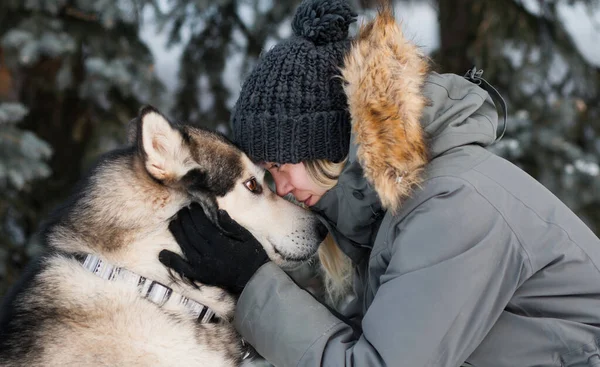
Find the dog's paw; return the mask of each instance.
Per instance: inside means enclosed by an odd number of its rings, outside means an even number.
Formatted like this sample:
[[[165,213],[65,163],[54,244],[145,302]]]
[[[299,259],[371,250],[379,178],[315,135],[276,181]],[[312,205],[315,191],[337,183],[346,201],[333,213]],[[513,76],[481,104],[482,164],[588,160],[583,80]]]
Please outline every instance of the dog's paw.
[[[173,289],[187,297],[207,306],[213,310],[218,317],[227,320],[233,319],[237,298],[235,297],[225,290],[221,288],[204,284],[171,272],[170,277],[171,282],[169,284]]]
[[[192,297],[212,309],[218,317],[228,321],[233,319],[237,299],[228,292],[221,288],[205,285],[200,283],[196,283],[196,288],[193,292]]]

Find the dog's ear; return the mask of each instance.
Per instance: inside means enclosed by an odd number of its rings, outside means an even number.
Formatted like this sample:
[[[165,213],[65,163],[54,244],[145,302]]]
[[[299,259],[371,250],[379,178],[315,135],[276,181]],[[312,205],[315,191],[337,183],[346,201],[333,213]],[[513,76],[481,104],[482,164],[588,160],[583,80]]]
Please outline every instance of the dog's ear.
[[[189,169],[185,163],[189,161],[190,152],[181,132],[176,128],[159,112],[151,106],[146,106],[141,109],[137,121],[137,136],[136,138],[138,149],[143,158],[146,169],[151,176],[160,181],[167,184],[176,181],[186,174]]]

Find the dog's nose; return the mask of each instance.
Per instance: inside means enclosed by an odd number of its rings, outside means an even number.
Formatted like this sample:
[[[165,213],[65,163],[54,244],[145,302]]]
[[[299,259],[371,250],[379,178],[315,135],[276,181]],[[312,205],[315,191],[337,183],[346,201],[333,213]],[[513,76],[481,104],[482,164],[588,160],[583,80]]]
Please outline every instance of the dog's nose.
[[[319,237],[319,241],[321,241],[325,238],[328,233],[328,231],[326,227],[320,222],[322,221],[317,221],[316,224],[316,229],[315,227],[316,232]]]

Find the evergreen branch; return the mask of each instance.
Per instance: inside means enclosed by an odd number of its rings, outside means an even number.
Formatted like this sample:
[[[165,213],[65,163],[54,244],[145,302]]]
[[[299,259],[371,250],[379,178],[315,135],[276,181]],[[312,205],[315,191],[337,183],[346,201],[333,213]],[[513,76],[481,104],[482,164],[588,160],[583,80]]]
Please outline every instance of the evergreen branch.
[[[72,17],[79,20],[90,22],[95,22],[99,19],[98,18],[97,14],[85,12],[71,6],[65,6],[64,11],[65,15]]]

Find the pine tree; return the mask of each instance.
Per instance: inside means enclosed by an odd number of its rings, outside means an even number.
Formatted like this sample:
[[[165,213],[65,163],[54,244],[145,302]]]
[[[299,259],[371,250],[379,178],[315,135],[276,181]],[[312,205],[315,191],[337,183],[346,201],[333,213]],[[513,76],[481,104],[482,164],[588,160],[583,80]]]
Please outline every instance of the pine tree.
[[[32,249],[24,247],[27,240],[26,233],[18,224],[20,218],[28,209],[22,205],[20,198],[21,193],[29,193],[32,181],[36,179],[45,178],[50,175],[50,169],[46,162],[52,152],[51,146],[31,132],[20,129],[18,124],[28,112],[24,106],[18,103],[0,103],[0,195],[3,199],[0,203],[0,238],[5,239],[0,247],[0,279],[15,277],[19,270],[6,266],[14,262],[19,263],[25,261],[31,253]]]
[[[11,191],[0,199],[0,249],[13,249],[6,260],[0,268],[0,277],[13,276],[27,262],[27,255],[39,240],[34,236],[42,219],[48,216],[51,209],[64,199],[90,162],[100,153],[123,144],[125,140],[125,126],[143,104],[153,102],[161,88],[155,78],[152,55],[138,36],[142,9],[149,1],[45,0],[5,0],[0,3],[0,103],[11,102],[18,104],[2,104],[0,115],[7,116],[2,125],[2,136],[11,141],[3,140],[0,158],[0,183],[8,183],[1,189]],[[13,279],[7,279],[0,288],[0,295],[4,286]],[[19,251],[13,251],[16,245],[21,247]],[[14,123],[22,117],[18,126]]]
[[[473,65],[485,70],[484,77],[498,88],[507,101],[510,115],[506,137],[491,149],[508,158],[532,175],[553,192],[581,217],[597,234],[600,230],[600,186],[598,158],[600,154],[600,69],[585,58],[566,29],[559,12],[562,6],[583,6],[591,17],[600,12],[600,3],[590,0],[539,1],[497,0],[490,1],[468,0],[438,0],[441,46],[434,55],[439,71],[463,73]]]
[[[163,31],[169,32],[169,44],[184,43],[183,52],[179,66],[179,87],[177,91],[173,114],[177,119],[219,130],[228,134],[230,111],[234,103],[244,78],[251,69],[261,52],[281,36],[280,29],[283,24],[286,31],[291,31],[289,23],[299,0],[266,2],[258,0],[242,1],[229,0],[212,2],[208,1],[191,2],[186,0],[172,0],[167,10],[157,9],[157,18],[161,24]],[[236,84],[229,88],[227,84],[231,79]],[[188,34],[186,39],[182,39],[182,33]]]

